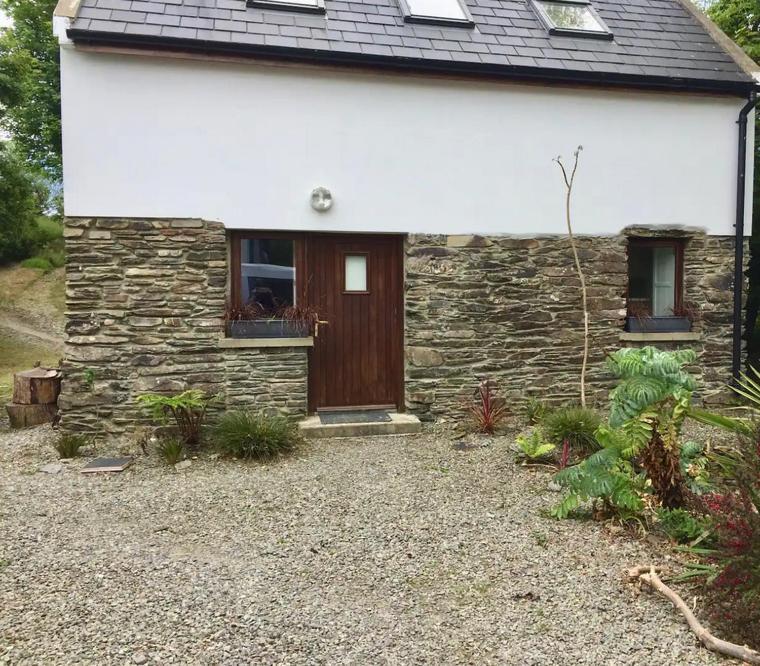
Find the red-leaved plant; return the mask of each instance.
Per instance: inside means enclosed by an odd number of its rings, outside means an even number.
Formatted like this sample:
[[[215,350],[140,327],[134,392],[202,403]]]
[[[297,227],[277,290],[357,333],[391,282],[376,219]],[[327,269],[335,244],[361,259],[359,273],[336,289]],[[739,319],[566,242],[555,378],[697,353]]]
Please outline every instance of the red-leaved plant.
[[[708,585],[708,597],[712,619],[721,625],[731,638],[760,649],[760,440],[746,440],[739,445],[734,474],[735,489],[721,494],[715,493],[703,496],[703,505],[712,519],[715,540],[714,551],[710,558],[716,566],[717,572]]]
[[[507,412],[505,400],[497,396],[495,383],[489,379],[481,381],[475,394],[475,398],[473,402],[470,406],[470,412],[475,422],[476,431],[487,434],[494,434],[497,428],[505,418]]]
[[[570,443],[568,438],[563,439],[563,444],[559,462],[559,470],[565,469],[568,465],[570,460]]]

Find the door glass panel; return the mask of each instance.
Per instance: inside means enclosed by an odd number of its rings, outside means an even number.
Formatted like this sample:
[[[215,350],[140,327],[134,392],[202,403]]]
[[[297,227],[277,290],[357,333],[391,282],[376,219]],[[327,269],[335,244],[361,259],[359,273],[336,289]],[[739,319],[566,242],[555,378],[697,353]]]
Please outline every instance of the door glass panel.
[[[675,249],[671,247],[655,247],[653,255],[653,316],[673,316],[675,304],[675,278],[676,268]]]
[[[241,301],[243,305],[256,305],[265,314],[274,313],[281,308],[294,305],[295,270],[294,261],[294,241],[283,239],[263,239],[245,239],[241,241]]]
[[[345,291],[350,292],[367,292],[367,255],[345,255]]]

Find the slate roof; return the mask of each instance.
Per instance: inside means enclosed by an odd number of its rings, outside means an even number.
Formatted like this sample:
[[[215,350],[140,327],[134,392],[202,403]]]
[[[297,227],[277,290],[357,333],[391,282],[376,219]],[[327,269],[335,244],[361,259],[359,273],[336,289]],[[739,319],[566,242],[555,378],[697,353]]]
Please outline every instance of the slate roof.
[[[689,88],[708,81],[715,88],[748,88],[752,80],[677,0],[593,0],[593,5],[615,35],[612,41],[580,37],[550,36],[527,0],[465,0],[475,23],[475,28],[406,24],[397,0],[325,0],[326,15],[246,7],[246,0],[83,0],[69,31],[71,39],[111,43],[120,42],[171,45],[208,50],[236,50],[255,54],[325,61],[379,64],[452,71],[595,81],[647,81]]]

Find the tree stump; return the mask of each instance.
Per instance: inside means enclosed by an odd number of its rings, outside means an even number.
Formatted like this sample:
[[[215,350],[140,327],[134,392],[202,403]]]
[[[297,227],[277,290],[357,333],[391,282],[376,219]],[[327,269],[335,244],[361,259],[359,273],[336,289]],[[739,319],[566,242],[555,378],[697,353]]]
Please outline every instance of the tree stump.
[[[13,403],[23,405],[46,404],[56,404],[61,386],[61,376],[58,370],[39,367],[14,374]]]
[[[46,423],[53,421],[57,412],[57,400],[61,386],[61,374],[59,370],[40,367],[25,371],[14,374],[13,393],[13,402],[6,405],[6,409],[12,428],[23,428]]]
[[[57,404],[43,404],[25,405],[9,403],[5,406],[8,414],[11,428],[17,429],[30,427],[46,423],[52,422],[57,412]]]

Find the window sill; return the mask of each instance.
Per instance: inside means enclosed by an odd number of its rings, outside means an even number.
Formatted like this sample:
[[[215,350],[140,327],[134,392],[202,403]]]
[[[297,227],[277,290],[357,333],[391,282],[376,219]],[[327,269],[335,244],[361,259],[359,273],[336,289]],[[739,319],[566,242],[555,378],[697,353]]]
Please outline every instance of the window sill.
[[[701,340],[701,332],[624,332],[620,332],[620,340],[631,342],[684,342]]]
[[[229,338],[225,337],[220,339],[219,344],[220,348],[224,349],[247,348],[274,348],[297,347],[314,347],[314,338],[310,336],[308,337],[286,338]]]

